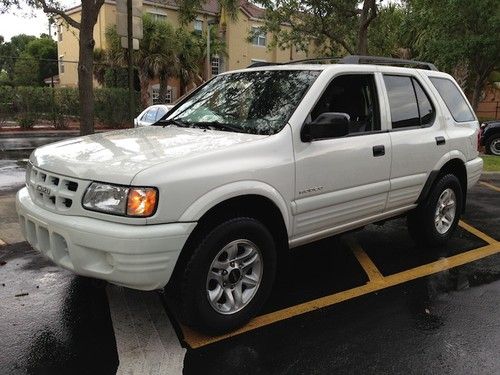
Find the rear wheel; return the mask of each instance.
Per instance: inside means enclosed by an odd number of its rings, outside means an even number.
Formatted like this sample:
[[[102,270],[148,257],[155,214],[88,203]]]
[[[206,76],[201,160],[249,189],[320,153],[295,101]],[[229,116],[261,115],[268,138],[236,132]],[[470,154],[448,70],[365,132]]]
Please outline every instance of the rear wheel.
[[[276,264],[276,253],[274,240],[268,229],[260,222],[252,218],[235,218],[227,221],[204,233],[201,240],[190,258],[183,276],[181,297],[184,323],[194,326],[208,333],[221,333],[239,327],[257,314],[269,295],[274,279]]]
[[[491,154],[495,155],[500,156],[500,135],[496,135],[491,137],[490,137],[486,143],[485,149],[487,154]]]
[[[416,242],[422,245],[433,247],[444,245],[454,232],[457,226],[462,210],[462,189],[458,179],[455,175],[449,174],[440,177],[433,187],[427,199],[423,202],[412,212],[408,216],[408,228],[411,235]]]

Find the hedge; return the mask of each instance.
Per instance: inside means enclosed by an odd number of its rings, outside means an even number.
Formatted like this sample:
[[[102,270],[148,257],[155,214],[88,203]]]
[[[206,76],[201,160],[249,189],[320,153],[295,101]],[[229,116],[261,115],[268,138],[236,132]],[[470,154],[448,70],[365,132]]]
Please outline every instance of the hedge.
[[[79,101],[77,88],[24,87],[0,86],[0,122],[6,118],[15,119],[22,127],[31,127],[40,119],[52,121],[56,126],[61,128],[66,126],[68,119],[77,119],[79,115]],[[121,88],[99,88],[94,90],[95,106],[95,119],[107,126],[120,127],[131,123],[128,114],[128,90]],[[139,113],[139,94],[136,94],[136,114]]]

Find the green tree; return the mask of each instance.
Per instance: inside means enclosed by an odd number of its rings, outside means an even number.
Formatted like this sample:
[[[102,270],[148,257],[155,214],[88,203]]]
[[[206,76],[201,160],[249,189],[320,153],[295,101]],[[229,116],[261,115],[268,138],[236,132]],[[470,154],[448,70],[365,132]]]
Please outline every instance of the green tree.
[[[13,80],[15,85],[20,86],[37,86],[39,82],[39,65],[37,60],[32,56],[25,51],[16,61],[14,67],[14,71]]]
[[[477,109],[483,87],[494,68],[500,65],[500,2],[496,0],[445,0],[438,2],[430,0],[408,0],[408,14],[404,26],[407,31],[406,39],[415,57],[435,62],[440,68],[450,72],[458,66],[465,66],[469,73],[465,89],[470,96],[473,108]]]
[[[3,36],[0,45],[0,69],[5,70],[10,80],[14,80],[14,68],[16,64],[17,59],[25,52],[28,44],[32,41],[36,39],[36,37],[31,35],[19,34],[11,38],[10,42],[4,42]]]
[[[51,38],[47,36],[44,36],[33,40],[27,44],[26,51],[29,55],[38,60],[38,83],[43,85],[43,80],[58,73],[57,56],[57,43]]]
[[[266,7],[265,25],[261,30],[272,33],[272,46],[276,45],[282,48],[288,48],[293,45],[305,51],[309,48],[310,41],[314,40],[316,44],[325,54],[332,55],[347,53],[368,54],[368,28],[377,15],[378,7],[376,0],[338,0],[334,1],[328,0],[308,0],[304,1],[296,0],[260,0],[256,2]],[[284,28],[283,25],[289,25],[289,28]]]
[[[392,3],[389,4],[380,8],[376,19],[373,20],[368,33],[369,49],[369,53],[372,55],[383,56],[388,56],[404,58],[408,58],[407,49],[404,45],[403,40],[404,38],[402,30],[402,26],[406,15],[406,9],[404,6]]]
[[[84,135],[89,134],[94,132],[94,111],[93,74],[93,51],[95,44],[93,37],[93,33],[99,12],[105,0],[81,0],[81,16],[79,22],[66,13],[58,0],[0,0],[0,13],[13,9],[19,9],[26,6],[42,10],[48,15],[61,18],[67,24],[78,31],[79,48],[78,67],[78,84],[80,108],[80,134]]]

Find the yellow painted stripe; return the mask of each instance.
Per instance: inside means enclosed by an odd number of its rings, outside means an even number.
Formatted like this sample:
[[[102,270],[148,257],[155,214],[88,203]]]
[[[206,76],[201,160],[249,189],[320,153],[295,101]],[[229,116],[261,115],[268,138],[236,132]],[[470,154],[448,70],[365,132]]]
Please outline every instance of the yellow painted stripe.
[[[350,237],[345,240],[355,256],[367,275],[370,281],[375,281],[379,280],[383,278],[383,276],[376,266],[359,244],[354,238]]]
[[[459,226],[478,237],[486,242],[490,244],[493,244],[498,243],[497,241],[486,234],[468,224],[461,220],[459,222]]]
[[[2,246],[6,245],[6,242],[4,241],[0,238],[0,246]]]
[[[243,327],[230,333],[218,336],[207,336],[197,332],[185,326],[181,326],[183,333],[185,342],[192,348],[197,348],[223,340],[265,326],[306,313],[329,306],[396,285],[430,275],[474,261],[500,252],[500,242],[495,243],[447,258],[444,258],[437,261],[385,277],[375,282],[370,282],[365,285],[327,296],[267,314],[256,317]]]
[[[500,192],[500,188],[492,184],[481,181],[478,183],[484,186],[489,188],[498,192]]]

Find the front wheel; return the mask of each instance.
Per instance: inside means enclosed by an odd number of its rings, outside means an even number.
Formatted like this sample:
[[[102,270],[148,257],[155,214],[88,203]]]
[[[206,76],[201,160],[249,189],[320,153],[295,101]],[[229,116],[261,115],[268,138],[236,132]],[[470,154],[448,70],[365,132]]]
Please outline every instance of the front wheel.
[[[449,174],[440,177],[434,185],[427,199],[423,202],[412,212],[408,216],[408,229],[413,239],[419,244],[432,247],[441,246],[445,244],[455,231],[462,211],[462,189],[458,179],[455,175]]]
[[[273,237],[267,228],[260,222],[252,218],[237,218],[226,221],[203,235],[201,240],[191,256],[183,276],[181,296],[183,311],[182,317],[185,323],[196,327],[208,333],[222,333],[241,326],[257,314],[269,295],[274,281],[276,262],[276,247]]]

